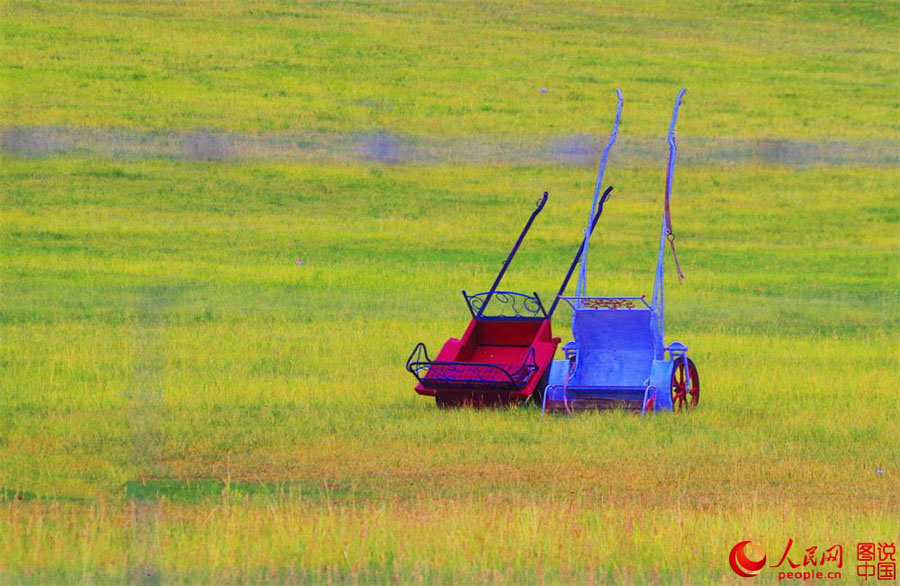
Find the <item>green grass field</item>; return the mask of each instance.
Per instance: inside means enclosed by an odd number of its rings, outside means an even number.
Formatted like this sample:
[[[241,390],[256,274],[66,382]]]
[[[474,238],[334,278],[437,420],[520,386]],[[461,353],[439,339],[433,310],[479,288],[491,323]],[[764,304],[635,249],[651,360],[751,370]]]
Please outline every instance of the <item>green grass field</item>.
[[[541,419],[535,408],[443,411],[416,394],[403,362],[420,339],[432,347],[463,332],[468,316],[459,291],[486,289],[540,191],[550,190],[550,200],[504,282],[550,299],[577,244],[593,192],[594,164],[387,164],[364,160],[291,162],[236,157],[210,163],[176,157],[17,151],[8,137],[0,162],[0,275],[0,583],[142,582],[581,583],[738,582],[727,557],[736,542],[752,538],[776,564],[789,538],[795,563],[810,546],[844,545],[844,578],[855,578],[855,543],[900,540],[900,447],[898,443],[900,175],[897,165],[750,163],[681,164],[676,174],[673,214],[686,281],[667,281],[667,337],[688,343],[703,379],[701,408],[686,415],[585,414]],[[312,132],[335,136],[383,131],[432,140],[498,141],[506,137],[591,135],[605,141],[620,86],[626,99],[619,141],[664,139],[675,93],[689,87],[678,128],[681,139],[836,142],[897,148],[900,9],[896,3],[640,2],[524,7],[517,3],[88,3],[8,2],[1,11],[3,136],[38,129],[243,133],[248,136]],[[593,242],[589,287],[593,293],[650,294],[666,162],[617,161],[614,151],[606,180],[617,187]],[[567,314],[553,325],[568,340]],[[775,581],[777,570],[770,567],[756,580]]]

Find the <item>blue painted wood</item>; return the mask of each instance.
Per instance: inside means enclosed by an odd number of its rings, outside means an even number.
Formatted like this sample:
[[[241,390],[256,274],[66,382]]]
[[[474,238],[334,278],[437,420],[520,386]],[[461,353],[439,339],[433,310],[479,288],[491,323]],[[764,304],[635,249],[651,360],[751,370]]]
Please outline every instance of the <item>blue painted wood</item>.
[[[573,387],[638,387],[642,389],[647,385],[652,361],[661,357],[662,341],[654,335],[651,310],[604,310],[586,309],[575,311],[573,333],[579,352],[579,364],[568,384]]]
[[[672,377],[675,366],[674,360],[654,360],[651,366],[651,371],[648,391],[655,393],[654,408],[655,411],[666,410],[673,410],[671,387]]]
[[[556,360],[551,364],[545,395],[545,402],[556,403],[581,399],[600,399],[624,401],[641,401],[643,405],[651,395],[653,399],[654,410],[672,410],[671,384],[674,361],[664,359],[664,348],[654,311],[647,309],[613,310],[595,309],[583,309],[574,311],[573,324],[574,342],[567,345],[569,355],[573,360]]]

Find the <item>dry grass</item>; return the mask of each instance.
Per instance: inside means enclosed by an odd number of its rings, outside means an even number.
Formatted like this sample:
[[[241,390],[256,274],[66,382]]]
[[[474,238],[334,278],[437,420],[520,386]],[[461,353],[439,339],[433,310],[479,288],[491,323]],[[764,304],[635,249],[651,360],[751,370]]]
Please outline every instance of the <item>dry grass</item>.
[[[635,417],[620,413],[540,418],[534,409],[439,411],[415,393],[402,364],[417,340],[433,346],[462,331],[467,318],[458,290],[486,287],[537,194],[547,189],[552,197],[508,275],[507,286],[551,296],[578,237],[593,186],[593,166],[338,165],[142,160],[112,154],[108,157],[0,158],[0,324],[0,582],[516,582],[728,582],[727,552],[738,540],[753,539],[773,555],[791,538],[804,547],[900,539],[898,415],[898,171],[888,167],[693,164],[680,167],[675,186],[675,227],[688,280],[667,290],[669,335],[689,344],[703,380],[702,408],[686,416]],[[681,136],[882,144],[896,131],[896,7],[876,3],[816,4],[603,3],[592,9],[562,2],[551,11],[512,4],[428,5],[139,4],[15,2],[4,8],[2,126],[149,130],[362,133],[380,129],[434,138],[606,133],[613,87],[621,85],[628,100],[620,139],[661,137],[676,88],[691,86],[679,128]],[[606,176],[617,188],[594,242],[590,288],[595,293],[649,293],[661,204],[663,169],[615,164]],[[554,327],[566,338],[568,316],[561,314]]]

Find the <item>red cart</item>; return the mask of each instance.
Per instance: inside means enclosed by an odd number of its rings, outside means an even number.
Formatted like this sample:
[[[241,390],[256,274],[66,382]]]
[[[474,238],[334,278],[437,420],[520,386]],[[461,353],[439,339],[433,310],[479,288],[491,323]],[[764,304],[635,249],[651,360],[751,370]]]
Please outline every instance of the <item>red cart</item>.
[[[546,310],[537,293],[530,295],[496,289],[534,220],[544,207],[548,196],[545,191],[514,245],[489,291],[471,295],[462,291],[472,318],[461,339],[450,338],[433,360],[422,342],[417,345],[406,362],[406,369],[417,378],[416,393],[434,397],[439,407],[467,405],[479,406],[500,405],[523,400],[543,390],[544,379],[560,340],[552,335],[551,318],[580,257],[584,240],[575,256],[551,308]],[[610,186],[604,193],[589,230],[594,229],[612,189]]]

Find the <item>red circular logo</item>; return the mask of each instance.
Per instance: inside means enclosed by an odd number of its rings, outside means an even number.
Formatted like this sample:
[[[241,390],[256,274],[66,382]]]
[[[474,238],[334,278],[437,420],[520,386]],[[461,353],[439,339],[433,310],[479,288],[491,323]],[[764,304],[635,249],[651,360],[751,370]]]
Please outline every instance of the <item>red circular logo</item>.
[[[737,575],[747,578],[757,576],[766,563],[766,555],[762,548],[752,543],[749,540],[740,542],[733,547],[728,558],[732,569]],[[754,561],[748,558],[746,551],[748,545],[754,552],[756,557],[762,557],[758,561]]]

